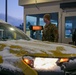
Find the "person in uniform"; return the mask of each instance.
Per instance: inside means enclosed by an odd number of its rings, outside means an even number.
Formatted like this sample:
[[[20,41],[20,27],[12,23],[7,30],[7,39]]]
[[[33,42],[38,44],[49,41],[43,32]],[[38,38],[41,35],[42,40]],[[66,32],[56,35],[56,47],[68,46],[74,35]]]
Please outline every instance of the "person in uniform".
[[[42,41],[46,41],[53,42],[58,42],[58,30],[55,24],[52,24],[50,21],[51,17],[50,19],[50,14],[45,14],[43,18],[45,23],[46,23],[46,24],[43,29],[43,32]]]

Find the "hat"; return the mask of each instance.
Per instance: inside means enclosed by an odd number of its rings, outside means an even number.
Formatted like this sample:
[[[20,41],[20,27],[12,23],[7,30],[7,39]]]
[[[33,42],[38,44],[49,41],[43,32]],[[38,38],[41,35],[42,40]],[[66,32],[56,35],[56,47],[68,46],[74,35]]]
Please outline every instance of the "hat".
[[[48,19],[50,21],[51,16],[49,15],[51,14],[46,14],[42,17]]]

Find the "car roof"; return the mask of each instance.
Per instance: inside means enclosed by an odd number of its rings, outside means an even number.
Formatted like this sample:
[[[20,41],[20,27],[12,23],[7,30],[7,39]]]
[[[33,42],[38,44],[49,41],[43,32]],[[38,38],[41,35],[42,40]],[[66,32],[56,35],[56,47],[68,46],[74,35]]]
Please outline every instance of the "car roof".
[[[2,20],[0,20],[0,23],[3,23],[8,24],[8,23]]]

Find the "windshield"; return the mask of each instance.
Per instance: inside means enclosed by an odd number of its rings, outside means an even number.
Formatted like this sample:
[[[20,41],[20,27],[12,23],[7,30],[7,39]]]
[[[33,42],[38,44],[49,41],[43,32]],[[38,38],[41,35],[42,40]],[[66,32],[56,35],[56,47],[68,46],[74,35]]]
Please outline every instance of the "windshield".
[[[27,36],[26,35],[24,32],[8,24],[2,23],[0,23],[0,40],[19,40],[20,39],[29,40],[31,39]]]

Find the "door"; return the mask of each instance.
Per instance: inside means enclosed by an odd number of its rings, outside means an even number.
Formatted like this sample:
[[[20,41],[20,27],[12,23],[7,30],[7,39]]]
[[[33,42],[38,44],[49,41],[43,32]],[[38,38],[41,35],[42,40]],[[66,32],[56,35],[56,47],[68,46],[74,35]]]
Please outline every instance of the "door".
[[[76,27],[76,12],[63,12],[62,17],[62,43],[67,43],[72,42],[72,35]]]

